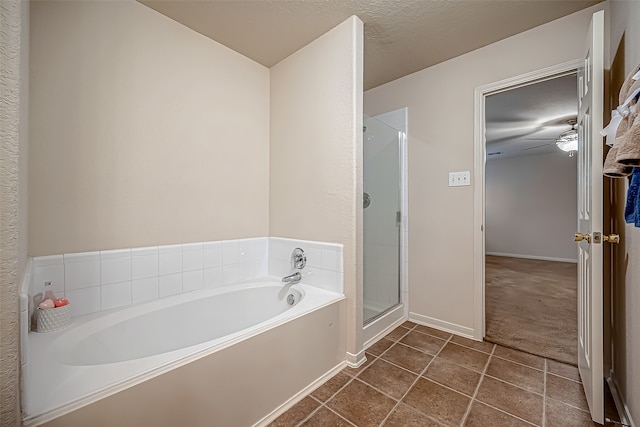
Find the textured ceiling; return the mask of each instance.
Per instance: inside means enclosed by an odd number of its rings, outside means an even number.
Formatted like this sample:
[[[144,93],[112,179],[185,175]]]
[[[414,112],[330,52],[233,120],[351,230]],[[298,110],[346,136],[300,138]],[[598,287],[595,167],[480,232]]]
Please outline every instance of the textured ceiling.
[[[268,67],[272,66],[351,16],[356,14],[364,23],[365,33],[364,70],[365,90],[372,88],[476,49],[595,4],[600,0],[348,0],[213,0],[203,1],[181,0],[139,0],[144,4],[210,38]]]
[[[576,75],[574,74],[514,89],[487,97],[485,105],[486,139],[488,159],[540,154],[554,152],[558,154],[567,155],[555,146],[555,141],[562,132],[570,130],[572,126],[566,122],[577,117],[577,86]]]

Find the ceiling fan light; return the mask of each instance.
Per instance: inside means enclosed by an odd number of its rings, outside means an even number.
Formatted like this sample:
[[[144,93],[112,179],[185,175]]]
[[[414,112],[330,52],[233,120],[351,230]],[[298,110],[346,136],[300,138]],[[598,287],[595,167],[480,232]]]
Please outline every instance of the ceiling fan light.
[[[578,150],[578,136],[577,131],[572,129],[568,131],[561,134],[556,141],[556,146],[560,149],[566,152],[572,152]]]

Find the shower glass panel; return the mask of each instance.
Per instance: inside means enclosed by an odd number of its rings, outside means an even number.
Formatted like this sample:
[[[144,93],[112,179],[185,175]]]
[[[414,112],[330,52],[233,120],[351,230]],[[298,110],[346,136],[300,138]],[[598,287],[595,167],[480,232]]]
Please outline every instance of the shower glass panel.
[[[364,149],[364,234],[363,239],[364,277],[364,317],[364,324],[368,323],[400,303],[400,233],[401,227],[400,170],[400,145],[402,132],[374,118],[365,116],[363,145]]]

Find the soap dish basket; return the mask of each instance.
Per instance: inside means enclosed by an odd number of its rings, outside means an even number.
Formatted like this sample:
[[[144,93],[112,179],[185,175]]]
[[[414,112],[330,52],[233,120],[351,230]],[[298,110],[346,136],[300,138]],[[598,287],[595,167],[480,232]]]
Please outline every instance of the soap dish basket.
[[[36,331],[41,333],[59,330],[65,328],[71,324],[71,314],[70,305],[68,304],[63,306],[55,308],[45,309],[36,308]]]

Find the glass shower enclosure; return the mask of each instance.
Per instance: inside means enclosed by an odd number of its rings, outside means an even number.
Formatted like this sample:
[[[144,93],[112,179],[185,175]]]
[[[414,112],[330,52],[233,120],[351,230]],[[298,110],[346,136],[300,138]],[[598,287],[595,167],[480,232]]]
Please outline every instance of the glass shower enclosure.
[[[401,213],[401,144],[402,132],[374,118],[365,116],[363,145],[364,155],[363,171],[364,179],[363,221],[364,225],[363,242],[364,275],[363,316],[365,325],[381,316],[386,312],[400,303],[400,251]]]

